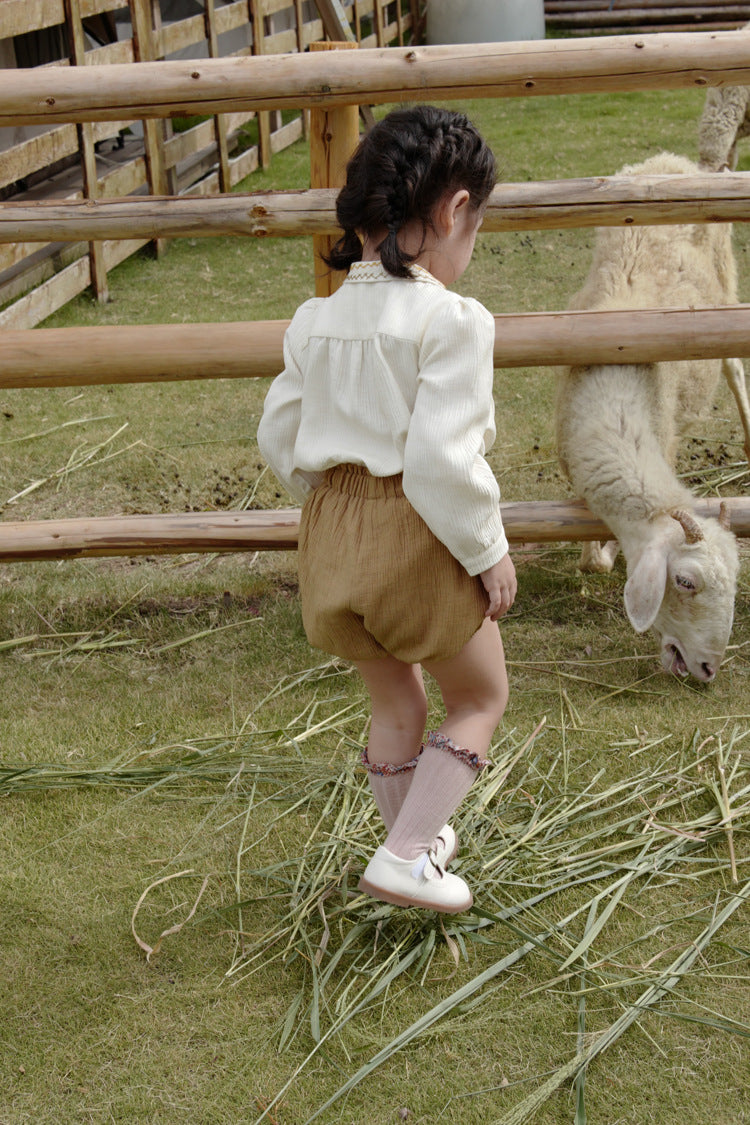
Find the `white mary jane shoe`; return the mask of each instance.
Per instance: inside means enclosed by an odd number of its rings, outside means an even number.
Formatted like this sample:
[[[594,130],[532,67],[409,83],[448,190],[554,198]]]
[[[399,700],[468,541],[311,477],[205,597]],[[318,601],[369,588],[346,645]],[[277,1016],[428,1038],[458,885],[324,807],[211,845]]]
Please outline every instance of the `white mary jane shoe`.
[[[445,870],[455,857],[458,851],[458,842],[456,834],[454,830],[450,824],[446,824],[440,831],[434,841],[432,847],[437,865]]]
[[[376,899],[401,906],[414,906],[443,913],[457,913],[470,909],[474,897],[463,879],[446,871],[437,864],[435,853],[424,852],[415,860],[398,858],[381,845],[374,854],[359,882],[359,889]]]

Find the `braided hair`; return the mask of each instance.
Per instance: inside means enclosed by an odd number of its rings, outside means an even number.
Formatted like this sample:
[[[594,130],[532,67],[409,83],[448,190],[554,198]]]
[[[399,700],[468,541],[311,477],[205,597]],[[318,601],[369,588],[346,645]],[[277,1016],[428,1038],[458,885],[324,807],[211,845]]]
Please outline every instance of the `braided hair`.
[[[372,237],[386,232],[378,247],[382,265],[391,274],[398,277],[411,277],[410,264],[419,254],[407,254],[399,244],[398,233],[408,223],[417,219],[425,233],[431,226],[435,207],[446,194],[462,189],[469,191],[471,207],[478,209],[485,203],[495,183],[496,165],[494,155],[475,127],[464,114],[429,105],[421,105],[392,111],[364,135],[347,166],[346,184],[338,194],[336,207],[337,219],[344,232],[325,260],[332,269],[347,269],[362,258],[362,235]]]

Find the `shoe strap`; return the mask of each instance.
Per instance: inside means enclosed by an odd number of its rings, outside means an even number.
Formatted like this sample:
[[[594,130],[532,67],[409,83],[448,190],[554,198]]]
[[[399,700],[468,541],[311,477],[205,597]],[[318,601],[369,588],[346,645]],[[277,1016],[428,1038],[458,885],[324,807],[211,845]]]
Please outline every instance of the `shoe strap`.
[[[420,854],[411,870],[411,877],[417,880],[423,878],[428,881],[436,878],[442,878],[445,873],[438,863],[434,853],[431,849]]]

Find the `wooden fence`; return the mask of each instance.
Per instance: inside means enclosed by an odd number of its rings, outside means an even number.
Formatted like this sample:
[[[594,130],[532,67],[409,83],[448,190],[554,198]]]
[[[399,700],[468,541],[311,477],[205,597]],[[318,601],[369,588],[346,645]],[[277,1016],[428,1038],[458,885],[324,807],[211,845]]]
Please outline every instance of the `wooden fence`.
[[[730,0],[666,0],[546,0],[544,5],[547,29],[573,35],[588,36],[598,34],[607,34],[666,31],[728,30],[740,28],[750,20],[750,3],[741,3]]]
[[[127,116],[156,120],[176,112],[263,111],[292,106],[331,115],[359,100],[370,103],[655,88],[750,83],[750,36],[696,34],[440,47],[374,49],[286,56],[102,66],[0,74],[0,122],[107,121]],[[4,331],[1,385],[21,387],[273,375],[280,369],[284,322]],[[496,363],[502,366],[726,356],[750,353],[750,305],[725,308],[612,312],[538,313],[497,317]],[[331,188],[292,194],[239,195],[190,200],[163,198],[58,204],[0,204],[0,237],[92,239],[138,231],[141,236],[208,235],[230,232],[259,237],[290,234],[326,235],[334,231]],[[750,173],[654,178],[647,182],[623,177],[498,187],[487,213],[484,230],[633,222],[725,221],[749,216]],[[0,558],[9,559],[295,547],[299,512],[230,512],[0,524]],[[502,505],[509,536],[513,541],[601,538],[607,531],[580,503],[528,502]],[[737,497],[731,504],[732,528],[739,535],[750,536],[750,499]],[[330,142],[330,129],[310,130],[324,145]],[[700,511],[717,513],[719,501],[701,501]]]
[[[137,107],[123,107],[120,115],[101,122],[45,119],[36,123],[6,122],[0,137],[0,199],[30,202],[108,199],[146,192],[151,196],[226,192],[302,135],[306,120],[300,110],[237,109],[223,105],[211,113],[174,114],[159,120],[138,116]],[[317,5],[308,0],[202,0],[204,11],[179,18],[180,0],[172,0],[172,20],[163,19],[159,0],[0,0],[0,66],[12,82],[42,66],[60,71],[72,67],[129,67],[135,63],[181,57],[241,60],[247,57],[304,51],[325,38],[331,1]],[[143,236],[102,241],[71,240],[64,236],[41,245],[18,238],[0,250],[0,326],[22,328],[36,324],[90,285],[99,300],[107,300],[107,272],[150,240]],[[420,20],[421,7],[417,0],[348,0],[338,8],[351,25],[352,38],[371,48],[409,42]],[[164,250],[164,239],[153,237],[156,252]]]

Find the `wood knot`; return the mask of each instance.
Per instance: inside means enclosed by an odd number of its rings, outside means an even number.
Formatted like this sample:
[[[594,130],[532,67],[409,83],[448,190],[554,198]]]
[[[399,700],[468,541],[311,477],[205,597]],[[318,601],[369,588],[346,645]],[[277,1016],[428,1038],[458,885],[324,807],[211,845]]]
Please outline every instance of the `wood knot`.
[[[531,79],[527,79],[524,84],[525,88],[530,89],[535,87],[535,81]]]
[[[196,71],[192,72],[190,77],[195,80],[199,79],[201,77],[200,72]]]
[[[417,59],[417,53],[413,50],[409,50],[405,56],[405,61],[410,62],[415,62]]]
[[[50,106],[53,106],[55,103],[55,98],[51,96],[50,96],[45,99],[45,103]]]

